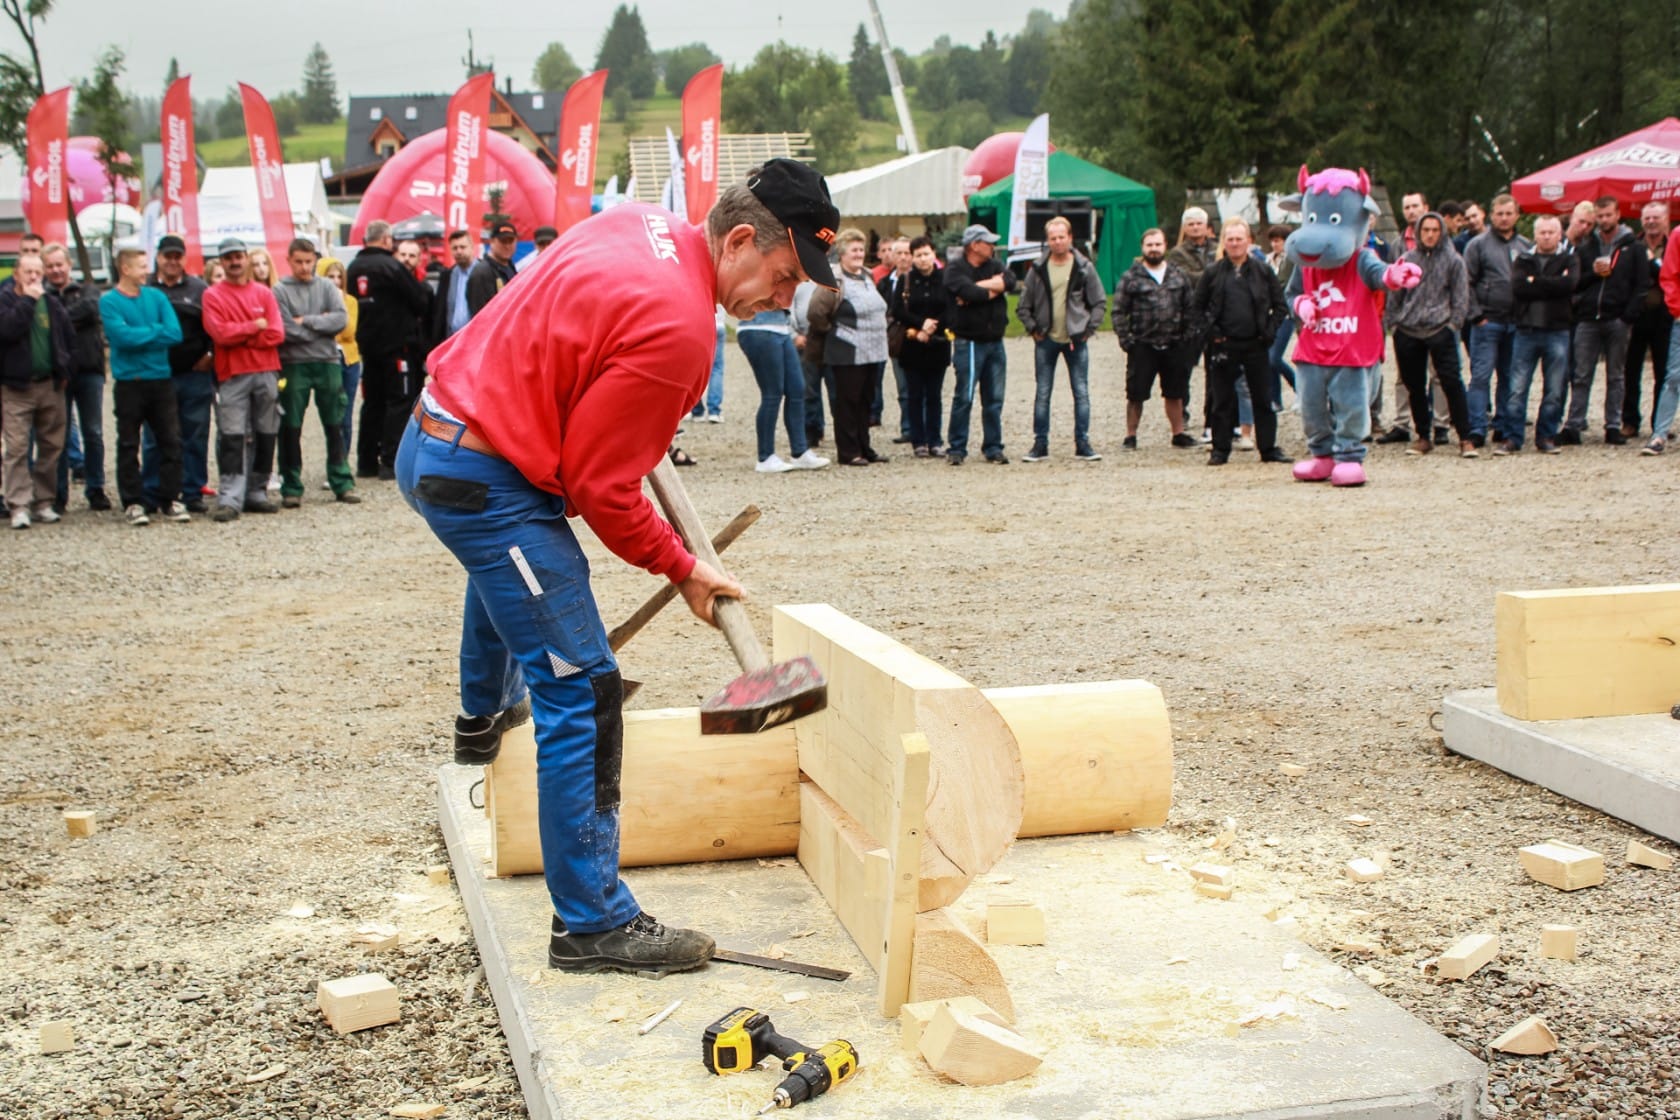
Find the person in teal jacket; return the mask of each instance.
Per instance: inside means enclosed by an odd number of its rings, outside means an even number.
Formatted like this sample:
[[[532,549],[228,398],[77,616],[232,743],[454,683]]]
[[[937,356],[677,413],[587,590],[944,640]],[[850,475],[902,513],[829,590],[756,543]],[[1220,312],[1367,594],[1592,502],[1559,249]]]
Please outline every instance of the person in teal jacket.
[[[108,345],[117,425],[117,477],[120,500],[129,524],[139,526],[149,523],[144,504],[140,457],[142,424],[150,427],[156,440],[160,467],[160,495],[179,495],[182,466],[182,454],[178,412],[169,358],[169,348],[183,340],[179,320],[163,291],[143,286],[149,271],[145,252],[131,247],[117,253],[118,284],[100,298],[100,313]],[[192,518],[184,503],[176,498],[159,510],[172,521],[185,522]]]

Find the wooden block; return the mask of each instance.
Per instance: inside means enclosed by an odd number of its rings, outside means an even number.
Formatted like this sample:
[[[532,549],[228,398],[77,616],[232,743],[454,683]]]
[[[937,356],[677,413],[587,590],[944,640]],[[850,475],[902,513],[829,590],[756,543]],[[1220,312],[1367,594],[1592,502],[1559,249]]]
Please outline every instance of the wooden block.
[[[1230,900],[1234,895],[1234,886],[1198,880],[1194,884],[1194,889],[1199,895],[1224,900]]]
[[[73,838],[84,838],[89,837],[97,831],[97,822],[96,813],[92,811],[64,811],[63,816],[69,836]]]
[[[1343,818],[1344,821],[1357,827],[1368,827],[1374,823],[1374,819],[1362,814],[1350,814]]]
[[[435,885],[445,885],[451,881],[451,872],[448,865],[435,865],[427,868],[425,873],[428,881]]]
[[[937,1000],[902,1004],[899,1014],[901,1025],[901,1043],[904,1050],[913,1053],[919,1052],[919,1042],[926,1027],[941,1006],[951,1005],[979,1019],[1005,1028],[1009,1024],[987,1005],[974,996],[961,996],[948,1000]]]
[[[1498,700],[1501,710],[1516,720],[1543,720],[1667,712],[1676,701],[1675,684],[1680,674],[1680,584],[1513,592],[1499,594],[1495,612]]]
[[[973,934],[945,908],[915,915],[915,934],[907,999],[912,1002],[950,999],[965,995],[975,996],[1010,1024],[1015,1020],[1015,1008],[1006,984],[995,961]]]
[[[1674,857],[1656,850],[1636,840],[1629,839],[1626,858],[1628,863],[1661,871],[1671,870],[1674,863]]]
[[[421,1102],[406,1102],[393,1107],[390,1111],[390,1116],[405,1118],[409,1120],[432,1120],[443,1115],[447,1109],[443,1103]]]
[[[1531,878],[1561,890],[1569,891],[1599,885],[1604,881],[1604,860],[1602,855],[1589,849],[1557,840],[1548,840],[1542,843],[1520,849],[1519,856],[1523,868]]]
[[[1041,908],[1027,900],[1010,899],[989,901],[986,913],[987,942],[996,945],[1042,945],[1045,940],[1045,919]]]
[[[49,1055],[68,1051],[74,1048],[74,1031],[70,1021],[60,1020],[43,1023],[39,1029],[39,1042],[41,1055]]]
[[[1558,1039],[1540,1016],[1531,1016],[1516,1024],[1492,1042],[1491,1047],[1498,1051],[1522,1055],[1540,1055],[1549,1053],[1557,1049]]]
[[[1279,766],[1279,772],[1288,777],[1301,777],[1308,773],[1310,768],[1303,765],[1291,763],[1281,763]]]
[[[918,1049],[933,1070],[966,1085],[993,1085],[1017,1079],[1033,1072],[1042,1063],[1042,1054],[1013,1031],[946,1004],[938,1009],[922,1034]]]
[[[773,617],[775,659],[811,655],[827,678],[827,707],[795,725],[799,768],[872,836],[885,839],[893,829],[893,751],[903,735],[920,732],[927,739],[930,775],[920,849],[921,863],[917,909],[922,912],[952,903],[975,876],[991,869],[1014,842],[1024,813],[1024,778],[1020,749],[1008,724],[976,687],[913,650],[825,604],[776,606]]]
[[[1579,928],[1568,925],[1549,924],[1542,926],[1540,946],[1541,956],[1545,958],[1574,961],[1578,956]]]
[[[1189,874],[1198,882],[1209,883],[1225,887],[1234,886],[1234,869],[1227,866],[1205,863],[1199,863],[1189,868]]]
[[[329,1023],[337,1033],[344,1034],[399,1021],[398,989],[384,976],[377,974],[361,974],[356,976],[321,982],[318,987],[318,1005]]]
[[[1363,883],[1376,881],[1382,878],[1384,874],[1382,867],[1370,858],[1360,857],[1347,862],[1344,868],[1344,874],[1354,881]]]
[[[1437,959],[1437,974],[1445,979],[1464,980],[1498,956],[1499,942],[1497,935],[1485,934],[1473,934],[1462,938]]]

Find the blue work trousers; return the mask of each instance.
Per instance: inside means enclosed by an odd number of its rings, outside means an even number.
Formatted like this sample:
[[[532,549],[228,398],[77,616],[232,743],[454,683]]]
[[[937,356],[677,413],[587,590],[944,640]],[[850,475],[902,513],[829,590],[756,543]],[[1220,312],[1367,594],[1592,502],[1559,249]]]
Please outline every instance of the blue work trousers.
[[[1001,424],[1006,384],[1006,355],[1003,342],[956,339],[953,352],[956,380],[949,425],[948,454],[966,458],[971,424],[971,413],[975,394],[978,389],[982,404],[982,452],[988,459],[1002,456],[1004,448]]]

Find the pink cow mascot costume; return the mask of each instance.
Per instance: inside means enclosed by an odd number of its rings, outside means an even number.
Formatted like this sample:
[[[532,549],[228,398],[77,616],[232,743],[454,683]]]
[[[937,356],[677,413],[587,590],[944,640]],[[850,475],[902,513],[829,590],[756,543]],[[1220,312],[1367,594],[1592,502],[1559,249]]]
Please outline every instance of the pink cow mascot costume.
[[[1416,287],[1422,274],[1418,266],[1407,262],[1388,264],[1366,245],[1371,216],[1380,211],[1370,197],[1367,172],[1330,168],[1311,175],[1303,164],[1298,177],[1299,192],[1280,201],[1281,208],[1302,212],[1302,226],[1287,238],[1285,253],[1297,265],[1285,294],[1299,329],[1293,357],[1297,372],[1296,386],[1310,457],[1293,465],[1294,478],[1311,483],[1328,479],[1336,486],[1358,486],[1366,483],[1364,439],[1370,434],[1369,406],[1373,384],[1379,384],[1384,341],[1378,291]]]

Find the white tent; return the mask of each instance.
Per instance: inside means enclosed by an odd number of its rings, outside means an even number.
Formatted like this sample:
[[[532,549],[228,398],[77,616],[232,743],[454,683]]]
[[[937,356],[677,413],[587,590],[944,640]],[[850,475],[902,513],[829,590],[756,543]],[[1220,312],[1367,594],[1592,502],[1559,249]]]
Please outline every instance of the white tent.
[[[877,165],[826,177],[834,203],[845,219],[874,226],[882,233],[913,234],[923,232],[928,218],[964,216],[967,212],[961,189],[962,170],[972,152],[965,147],[948,147],[891,160]]]
[[[202,242],[206,256],[213,254],[217,242],[228,237],[238,237],[253,245],[262,244],[265,237],[254,172],[249,166],[226,168],[211,168],[206,171],[199,193],[199,215]],[[319,247],[335,242],[337,220],[330,209],[319,164],[311,162],[284,164],[285,183],[296,235],[312,238]]]

